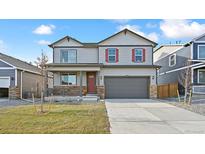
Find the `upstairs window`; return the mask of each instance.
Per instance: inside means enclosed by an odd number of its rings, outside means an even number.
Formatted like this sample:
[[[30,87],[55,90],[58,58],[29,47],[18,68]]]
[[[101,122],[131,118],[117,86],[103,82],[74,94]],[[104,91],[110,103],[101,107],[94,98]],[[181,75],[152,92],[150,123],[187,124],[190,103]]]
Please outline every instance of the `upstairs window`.
[[[118,49],[116,48],[109,48],[107,49],[106,50],[106,62],[113,63],[118,62]]]
[[[198,48],[198,59],[205,59],[205,45],[199,45]]]
[[[63,63],[76,63],[77,61],[77,50],[75,49],[66,49],[68,50],[64,49],[66,50],[61,50],[60,53],[60,62]]]
[[[136,48],[132,50],[132,61],[135,62],[140,63],[145,61],[145,49],[141,48]]]
[[[176,65],[176,54],[174,54],[170,56],[169,59],[169,66],[171,67]]]
[[[61,85],[76,85],[77,81],[77,75],[74,73],[70,73],[68,74],[61,74]]]

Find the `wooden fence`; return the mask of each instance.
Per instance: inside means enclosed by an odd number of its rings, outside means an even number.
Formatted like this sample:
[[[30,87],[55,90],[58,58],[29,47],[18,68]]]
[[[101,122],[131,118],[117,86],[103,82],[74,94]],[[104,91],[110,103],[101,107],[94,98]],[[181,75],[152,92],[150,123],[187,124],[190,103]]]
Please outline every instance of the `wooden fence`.
[[[173,97],[177,97],[178,83],[169,83],[171,84],[160,85],[159,84],[157,89],[158,91],[158,98],[164,98]]]

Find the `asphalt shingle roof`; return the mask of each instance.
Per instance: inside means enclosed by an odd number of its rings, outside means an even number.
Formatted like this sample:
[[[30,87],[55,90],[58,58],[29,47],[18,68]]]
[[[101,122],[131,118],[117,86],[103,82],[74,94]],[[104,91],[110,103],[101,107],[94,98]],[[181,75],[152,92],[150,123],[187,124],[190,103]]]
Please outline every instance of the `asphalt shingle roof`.
[[[21,70],[28,70],[33,72],[40,73],[40,69],[36,66],[33,65],[26,62],[10,56],[8,55],[6,55],[2,53],[0,53],[0,59],[16,67]]]

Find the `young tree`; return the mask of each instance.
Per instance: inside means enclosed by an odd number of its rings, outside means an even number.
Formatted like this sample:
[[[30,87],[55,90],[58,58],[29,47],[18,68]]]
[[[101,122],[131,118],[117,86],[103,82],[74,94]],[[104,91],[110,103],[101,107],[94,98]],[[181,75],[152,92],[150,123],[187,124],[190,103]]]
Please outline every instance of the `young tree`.
[[[37,61],[35,61],[35,65],[36,64],[39,69],[40,67],[41,72],[40,70],[41,73],[42,79],[41,96],[41,112],[45,112],[43,110],[43,105],[44,97],[47,91],[48,77],[47,79],[48,74],[46,69],[46,65],[48,62],[48,56],[42,52],[40,57],[37,57]]]
[[[186,67],[187,65],[187,68],[183,70],[181,70],[181,72],[179,76],[179,80],[178,78],[179,83],[183,86],[184,90],[184,103],[191,103],[191,100],[189,98],[191,97],[192,85],[192,80],[191,82],[192,74],[192,68],[191,66],[192,62],[188,60],[185,64]]]

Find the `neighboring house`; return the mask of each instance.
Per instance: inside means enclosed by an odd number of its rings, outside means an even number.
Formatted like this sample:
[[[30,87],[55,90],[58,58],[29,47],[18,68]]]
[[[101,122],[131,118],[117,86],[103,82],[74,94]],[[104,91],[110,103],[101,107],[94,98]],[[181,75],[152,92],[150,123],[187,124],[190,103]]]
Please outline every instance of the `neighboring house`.
[[[162,66],[158,72],[158,84],[166,84],[170,83],[179,82],[180,75],[187,67],[191,67],[192,69],[192,77],[193,93],[205,93],[205,34],[202,35],[193,39],[193,40],[186,44],[182,45],[168,45],[162,46],[155,50],[154,53],[154,61],[156,65],[158,65]],[[182,93],[183,90],[182,85],[181,87],[179,83],[179,89]],[[190,66],[187,66],[187,61],[191,61],[191,62]]]
[[[31,92],[34,92],[35,96],[38,97],[40,96],[42,85],[42,75],[41,77],[40,69],[28,63],[2,53],[0,53],[0,97],[19,98],[26,98],[31,97]],[[52,80],[51,76],[48,80]],[[47,86],[51,88],[52,85]]]
[[[156,71],[159,66],[153,65],[153,48],[158,44],[127,29],[121,31],[97,43],[83,43],[71,37],[67,36],[49,45],[53,50],[53,63],[48,64],[48,70],[54,73],[54,90],[53,88],[54,95],[64,95],[73,96],[91,94],[98,95],[102,98],[150,98],[157,97]]]

